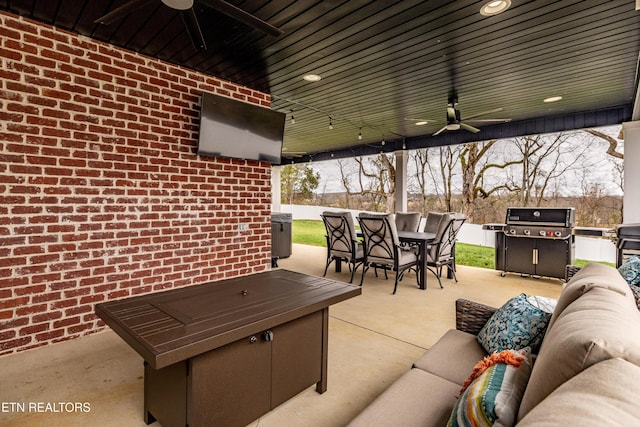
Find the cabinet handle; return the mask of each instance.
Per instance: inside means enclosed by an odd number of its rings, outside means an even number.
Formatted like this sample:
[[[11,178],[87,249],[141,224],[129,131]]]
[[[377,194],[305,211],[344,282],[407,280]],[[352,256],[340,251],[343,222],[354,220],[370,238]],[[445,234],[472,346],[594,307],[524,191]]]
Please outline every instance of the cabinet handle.
[[[532,263],[535,265],[539,264],[538,263],[538,249],[533,249],[533,259]]]
[[[249,340],[251,342],[249,343],[254,343],[258,341],[258,340],[256,336],[251,336]]]
[[[263,337],[265,341],[273,341],[274,335],[272,331],[270,330],[268,330],[263,333]]]

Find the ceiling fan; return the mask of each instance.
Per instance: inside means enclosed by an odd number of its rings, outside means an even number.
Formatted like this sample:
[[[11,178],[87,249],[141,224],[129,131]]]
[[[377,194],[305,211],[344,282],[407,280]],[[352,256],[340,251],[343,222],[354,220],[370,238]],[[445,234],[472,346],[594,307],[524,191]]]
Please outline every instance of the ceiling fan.
[[[446,115],[446,125],[434,133],[433,136],[436,136],[445,131],[455,131],[461,129],[476,133],[481,130],[467,123],[468,122],[494,122],[501,123],[510,122],[512,119],[474,119],[477,117],[501,111],[504,109],[502,108],[498,108],[473,115],[461,120],[460,110],[456,107],[458,103],[457,95],[454,94],[449,96],[448,105]]]
[[[124,18],[134,11],[160,1],[165,5],[173,9],[180,11],[188,33],[193,43],[196,50],[206,50],[206,44],[197,17],[193,8],[194,0],[130,0],[103,16],[93,22],[108,25]],[[237,7],[223,0],[196,0],[206,6],[260,31],[275,37],[282,35],[283,31],[276,27]]]

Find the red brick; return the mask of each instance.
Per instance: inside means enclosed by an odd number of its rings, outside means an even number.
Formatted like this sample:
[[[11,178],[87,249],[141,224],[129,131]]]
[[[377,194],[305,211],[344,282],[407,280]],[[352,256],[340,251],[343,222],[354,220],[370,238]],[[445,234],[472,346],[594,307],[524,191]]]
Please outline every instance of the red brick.
[[[39,324],[25,327],[20,329],[19,334],[22,336],[28,335],[32,335],[43,332],[49,330],[50,327],[48,323],[43,323]]]
[[[56,331],[52,331],[38,334],[35,335],[35,340],[39,342],[53,340],[54,338],[58,338],[64,335],[64,330],[54,330]]]
[[[24,306],[17,308],[16,309],[16,315],[18,316],[22,316],[32,314],[45,312],[47,309],[47,305],[45,304],[35,304],[37,305],[32,305]]]
[[[22,348],[33,341],[31,336],[26,336],[28,337],[23,337],[16,339],[5,341],[0,341],[0,351],[9,350],[11,349]]]

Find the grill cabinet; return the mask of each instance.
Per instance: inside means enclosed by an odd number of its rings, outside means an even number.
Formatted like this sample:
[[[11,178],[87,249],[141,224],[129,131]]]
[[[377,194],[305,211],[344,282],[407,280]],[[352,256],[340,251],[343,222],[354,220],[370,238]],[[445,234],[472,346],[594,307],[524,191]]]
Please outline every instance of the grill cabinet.
[[[613,239],[617,249],[616,258],[617,265],[618,267],[628,258],[633,255],[640,255],[640,223],[636,223],[634,224],[623,224],[616,227],[615,237]]]
[[[573,233],[574,221],[574,208],[508,208],[502,238],[497,240],[496,249],[496,269],[502,270],[503,277],[507,272],[519,273],[524,275],[541,276],[564,279],[566,266],[573,263],[575,255],[575,238]]]

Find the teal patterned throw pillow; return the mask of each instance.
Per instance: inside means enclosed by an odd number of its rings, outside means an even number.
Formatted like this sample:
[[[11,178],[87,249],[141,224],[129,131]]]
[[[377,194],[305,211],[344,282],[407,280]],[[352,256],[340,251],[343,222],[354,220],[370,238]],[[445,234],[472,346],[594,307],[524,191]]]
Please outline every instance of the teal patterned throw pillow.
[[[510,349],[517,350],[530,346],[535,354],[542,341],[552,313],[533,305],[524,293],[511,299],[495,312],[479,332],[478,341],[488,353],[492,353]]]
[[[626,280],[629,285],[637,285],[640,281],[640,258],[635,255],[625,261],[618,269],[618,270],[622,277]]]

